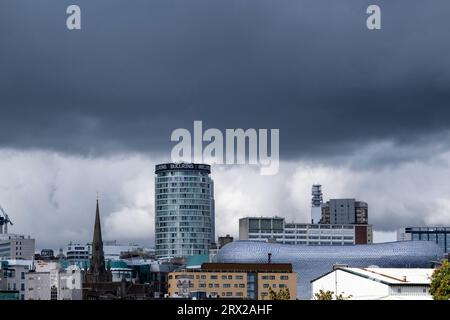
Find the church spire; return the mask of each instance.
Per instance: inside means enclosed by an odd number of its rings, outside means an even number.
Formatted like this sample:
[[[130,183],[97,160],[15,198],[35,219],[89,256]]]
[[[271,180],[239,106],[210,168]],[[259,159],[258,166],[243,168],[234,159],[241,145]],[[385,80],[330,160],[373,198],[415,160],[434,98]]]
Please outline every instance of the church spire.
[[[99,207],[99,202],[97,198],[96,210],[94,230],[92,246],[92,253],[90,271],[95,274],[101,275],[106,273],[105,264],[104,254],[103,249],[103,244],[101,230],[100,216]]]

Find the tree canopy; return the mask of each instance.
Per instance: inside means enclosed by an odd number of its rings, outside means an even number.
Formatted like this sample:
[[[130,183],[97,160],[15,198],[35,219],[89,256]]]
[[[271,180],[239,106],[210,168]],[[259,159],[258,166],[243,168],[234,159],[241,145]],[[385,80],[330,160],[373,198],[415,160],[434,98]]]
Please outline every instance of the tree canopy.
[[[450,265],[449,261],[445,260],[440,267],[436,269],[433,273],[431,277],[431,283],[429,292],[432,295],[434,300],[450,300]]]

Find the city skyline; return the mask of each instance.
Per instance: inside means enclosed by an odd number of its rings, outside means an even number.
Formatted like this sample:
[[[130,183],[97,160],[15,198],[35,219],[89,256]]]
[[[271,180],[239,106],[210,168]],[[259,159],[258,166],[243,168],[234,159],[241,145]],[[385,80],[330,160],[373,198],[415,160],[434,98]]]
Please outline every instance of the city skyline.
[[[219,225],[220,232],[216,233],[216,238],[227,234],[233,235],[237,240],[239,237],[239,219],[242,218],[252,216],[259,217],[271,217],[275,216],[284,218],[286,222],[309,223],[310,221],[310,212],[307,211],[311,208],[306,207],[299,215],[294,214],[283,215],[278,213],[272,214],[266,210],[267,214],[240,214],[232,217],[226,227]],[[150,248],[154,248],[154,237],[147,235],[149,233],[146,229],[146,236],[140,237],[121,237],[114,233],[114,230],[109,229],[107,233],[106,241],[114,241],[118,240],[120,244],[125,244],[138,243],[143,246]],[[23,233],[37,239],[36,244],[36,250],[46,249],[48,248],[55,249],[55,253],[59,249],[64,249],[69,242],[84,244],[90,243],[89,239],[84,240],[82,237],[72,238],[65,242],[61,242],[45,245],[45,242],[39,241],[39,237],[35,236],[33,232],[29,233],[23,232],[19,229],[15,230],[10,228],[10,233]],[[373,242],[376,243],[395,241],[398,230],[398,228],[391,232],[384,234],[374,224],[374,237]],[[333,198],[341,198],[339,197],[333,197],[327,198],[327,194],[325,190],[324,197],[324,203]],[[110,217],[107,212],[103,212],[104,218]],[[306,195],[306,204],[310,199],[311,195]],[[94,199],[99,199],[99,194],[97,191]],[[214,165],[212,167],[212,177],[214,177]],[[414,226],[411,224],[406,224],[401,226]],[[257,168],[253,174],[257,175]],[[118,225],[117,228],[120,229],[122,225]],[[88,234],[90,229],[86,227]],[[109,208],[108,203],[106,203],[106,207]],[[88,220],[93,218],[88,216]],[[299,218],[304,220],[294,220]],[[351,199],[351,196],[346,197]],[[151,227],[154,228],[154,223]],[[369,223],[371,224],[369,217]]]

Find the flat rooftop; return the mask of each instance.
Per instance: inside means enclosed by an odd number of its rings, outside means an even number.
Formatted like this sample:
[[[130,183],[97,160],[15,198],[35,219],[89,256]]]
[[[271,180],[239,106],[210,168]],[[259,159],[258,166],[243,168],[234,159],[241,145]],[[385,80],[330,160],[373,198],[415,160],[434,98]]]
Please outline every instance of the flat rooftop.
[[[279,272],[292,273],[292,264],[288,263],[203,263],[201,266],[202,271],[245,271],[268,272]]]

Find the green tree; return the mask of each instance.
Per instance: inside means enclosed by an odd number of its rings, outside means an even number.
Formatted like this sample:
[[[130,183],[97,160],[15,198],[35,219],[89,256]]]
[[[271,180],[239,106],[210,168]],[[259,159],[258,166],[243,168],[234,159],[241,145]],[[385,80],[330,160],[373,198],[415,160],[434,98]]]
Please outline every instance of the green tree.
[[[329,291],[319,290],[319,292],[314,294],[315,300],[332,300],[334,292],[333,291]]]
[[[319,290],[319,292],[314,295],[315,300],[334,300],[332,299],[341,300],[347,300],[351,298],[352,296],[353,295],[345,296],[342,293],[338,295],[335,295],[333,291],[329,291]]]
[[[275,292],[270,286],[269,289],[269,296],[270,300],[290,300],[290,292],[288,288],[284,289],[281,289],[277,292]]]
[[[290,293],[289,288],[287,288],[283,290],[283,296],[282,294],[283,299],[281,300],[290,300],[291,298],[291,297]]]
[[[450,300],[450,265],[449,261],[445,260],[440,267],[435,270],[432,275],[431,278],[430,290],[429,291],[432,296],[434,300]]]

